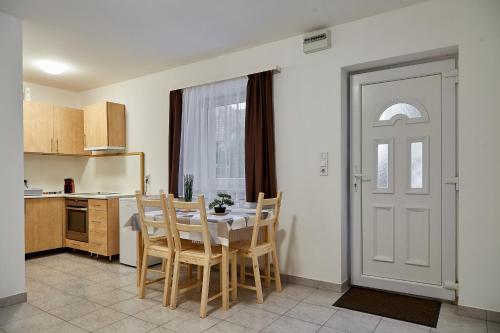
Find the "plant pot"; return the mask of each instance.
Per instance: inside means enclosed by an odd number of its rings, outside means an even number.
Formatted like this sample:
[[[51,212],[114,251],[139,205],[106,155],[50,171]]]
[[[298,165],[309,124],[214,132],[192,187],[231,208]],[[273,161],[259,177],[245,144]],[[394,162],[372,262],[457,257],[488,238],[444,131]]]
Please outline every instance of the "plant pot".
[[[220,214],[221,214],[225,213],[226,209],[226,207],[215,206],[214,209],[215,213]]]

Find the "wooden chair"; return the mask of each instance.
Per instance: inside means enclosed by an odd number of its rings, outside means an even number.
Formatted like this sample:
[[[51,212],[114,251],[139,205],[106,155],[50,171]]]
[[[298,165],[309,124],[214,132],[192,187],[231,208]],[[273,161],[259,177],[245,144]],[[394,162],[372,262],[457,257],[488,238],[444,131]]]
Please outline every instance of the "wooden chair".
[[[240,282],[237,286],[256,291],[257,297],[257,303],[263,303],[263,295],[258,257],[263,256],[272,256],[275,286],[277,291],[281,292],[282,288],[281,284],[279,264],[276,249],[276,230],[279,217],[282,195],[280,191],[276,198],[264,199],[264,193],[259,193],[256,214],[255,223],[253,227],[252,237],[250,241],[242,241],[231,244],[231,247],[238,250],[238,255],[241,259],[240,264]],[[245,260],[248,258],[252,259],[253,275],[255,282],[255,286],[245,285]],[[266,237],[259,242],[259,232],[262,227],[267,227]],[[264,277],[266,281],[270,281],[270,267],[266,265],[265,270],[266,272]],[[264,207],[267,209],[272,209],[272,213],[263,219],[262,212]]]
[[[211,246],[211,238],[208,227],[204,196],[200,195],[197,202],[186,202],[174,201],[174,197],[171,193],[169,196],[169,208],[172,233],[174,237],[175,254],[174,263],[174,268],[170,306],[172,309],[176,309],[178,294],[200,286],[199,282],[182,288],[179,287],[179,269],[181,263],[193,264],[198,266],[198,277],[201,272],[200,268],[203,267],[201,296],[200,313],[200,318],[205,318],[207,310],[207,303],[217,298],[222,296],[222,287],[220,292],[210,297],[208,296],[209,291],[210,273],[211,267],[218,264],[222,264],[222,253],[221,246]],[[176,209],[194,210],[199,212],[200,216],[200,225],[195,225],[179,223],[176,215]],[[183,248],[180,237],[180,232],[198,233],[202,235],[203,245],[194,248],[188,249]],[[230,250],[229,254],[234,268],[236,267],[236,250]],[[233,296],[235,295],[234,288],[237,288],[237,283],[234,283],[229,290],[233,290]],[[236,281],[235,274],[237,269],[232,269],[232,273],[233,277],[232,281]]]
[[[173,238],[171,236],[170,224],[167,206],[167,199],[164,193],[160,191],[160,199],[155,199],[147,198],[137,190],[136,197],[144,245],[144,248],[139,287],[139,298],[144,298],[145,294],[145,286],[149,284],[155,283],[164,279],[163,305],[166,306],[169,300],[169,294],[171,279],[171,272],[174,250]],[[159,208],[163,214],[163,220],[159,221],[153,219],[146,216],[146,207],[150,207]],[[148,269],[148,256],[162,258],[162,270]],[[163,277],[149,281],[146,280],[147,271],[152,271],[163,275]],[[149,228],[159,230],[164,230],[164,233],[157,236],[150,235]]]

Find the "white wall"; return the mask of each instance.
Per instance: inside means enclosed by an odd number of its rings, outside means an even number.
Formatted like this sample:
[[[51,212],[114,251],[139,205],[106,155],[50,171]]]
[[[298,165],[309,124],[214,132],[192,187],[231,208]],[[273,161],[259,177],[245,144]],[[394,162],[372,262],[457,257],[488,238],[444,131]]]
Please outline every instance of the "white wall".
[[[37,84],[29,82],[24,82],[23,85],[24,90],[29,87],[32,102],[33,101],[50,103],[61,106],[73,108],[80,108],[81,106],[79,102],[79,93],[77,92],[60,89]]]
[[[257,47],[82,93],[81,100],[83,104],[106,100],[125,103],[127,107],[127,131],[129,149],[146,152],[146,171],[152,175],[153,190],[167,187],[168,95],[170,90],[244,74],[272,65],[280,65],[283,70],[275,79],[275,106],[278,185],[284,192],[280,254],[284,273],[319,280],[341,283],[347,279],[347,222],[345,208],[346,199],[342,187],[346,177],[342,173],[342,109],[346,99],[342,95],[343,69],[382,60],[432,52],[437,49],[459,47],[460,82],[458,99],[459,107],[459,161],[461,184],[459,204],[459,304],[500,311],[500,266],[497,259],[500,254],[500,192],[500,175],[497,171],[499,162],[500,82],[500,0],[436,0],[384,14],[333,27],[333,49],[308,55],[302,53],[300,36]],[[329,177],[318,177],[318,163],[320,151],[330,152]]]
[[[0,163],[0,182],[1,186],[0,197],[0,266],[2,270],[0,274],[0,299],[25,292],[24,243],[24,221],[22,172],[23,166],[22,103],[22,26],[20,20],[0,12],[0,143],[0,150],[2,154],[2,163]]]

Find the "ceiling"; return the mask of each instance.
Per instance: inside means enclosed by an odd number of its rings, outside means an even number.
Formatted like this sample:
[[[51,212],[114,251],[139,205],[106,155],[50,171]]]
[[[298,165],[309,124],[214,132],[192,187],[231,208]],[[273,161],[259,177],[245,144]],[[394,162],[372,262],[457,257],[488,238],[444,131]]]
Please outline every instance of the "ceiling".
[[[24,79],[31,82],[76,91],[86,90],[125,80],[207,58],[296,35],[326,26],[335,25],[426,1],[423,0],[197,0],[0,0],[0,10],[23,19],[23,29]],[[42,72],[34,63],[41,60],[53,60],[63,62],[70,66],[70,70],[62,75],[54,76]]]

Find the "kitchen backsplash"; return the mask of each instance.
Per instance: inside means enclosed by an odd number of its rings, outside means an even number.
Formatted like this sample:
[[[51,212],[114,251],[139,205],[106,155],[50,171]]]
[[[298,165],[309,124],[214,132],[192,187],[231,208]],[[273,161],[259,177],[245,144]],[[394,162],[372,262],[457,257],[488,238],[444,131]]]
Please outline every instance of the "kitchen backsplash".
[[[62,191],[64,186],[64,178],[73,178],[75,181],[76,192],[89,192],[104,191],[126,193],[133,193],[140,188],[140,165],[138,156],[132,156],[120,157],[116,156],[110,157],[101,157],[95,158],[68,156],[40,155],[25,154],[24,176],[29,182],[30,186],[42,188],[45,191]]]

